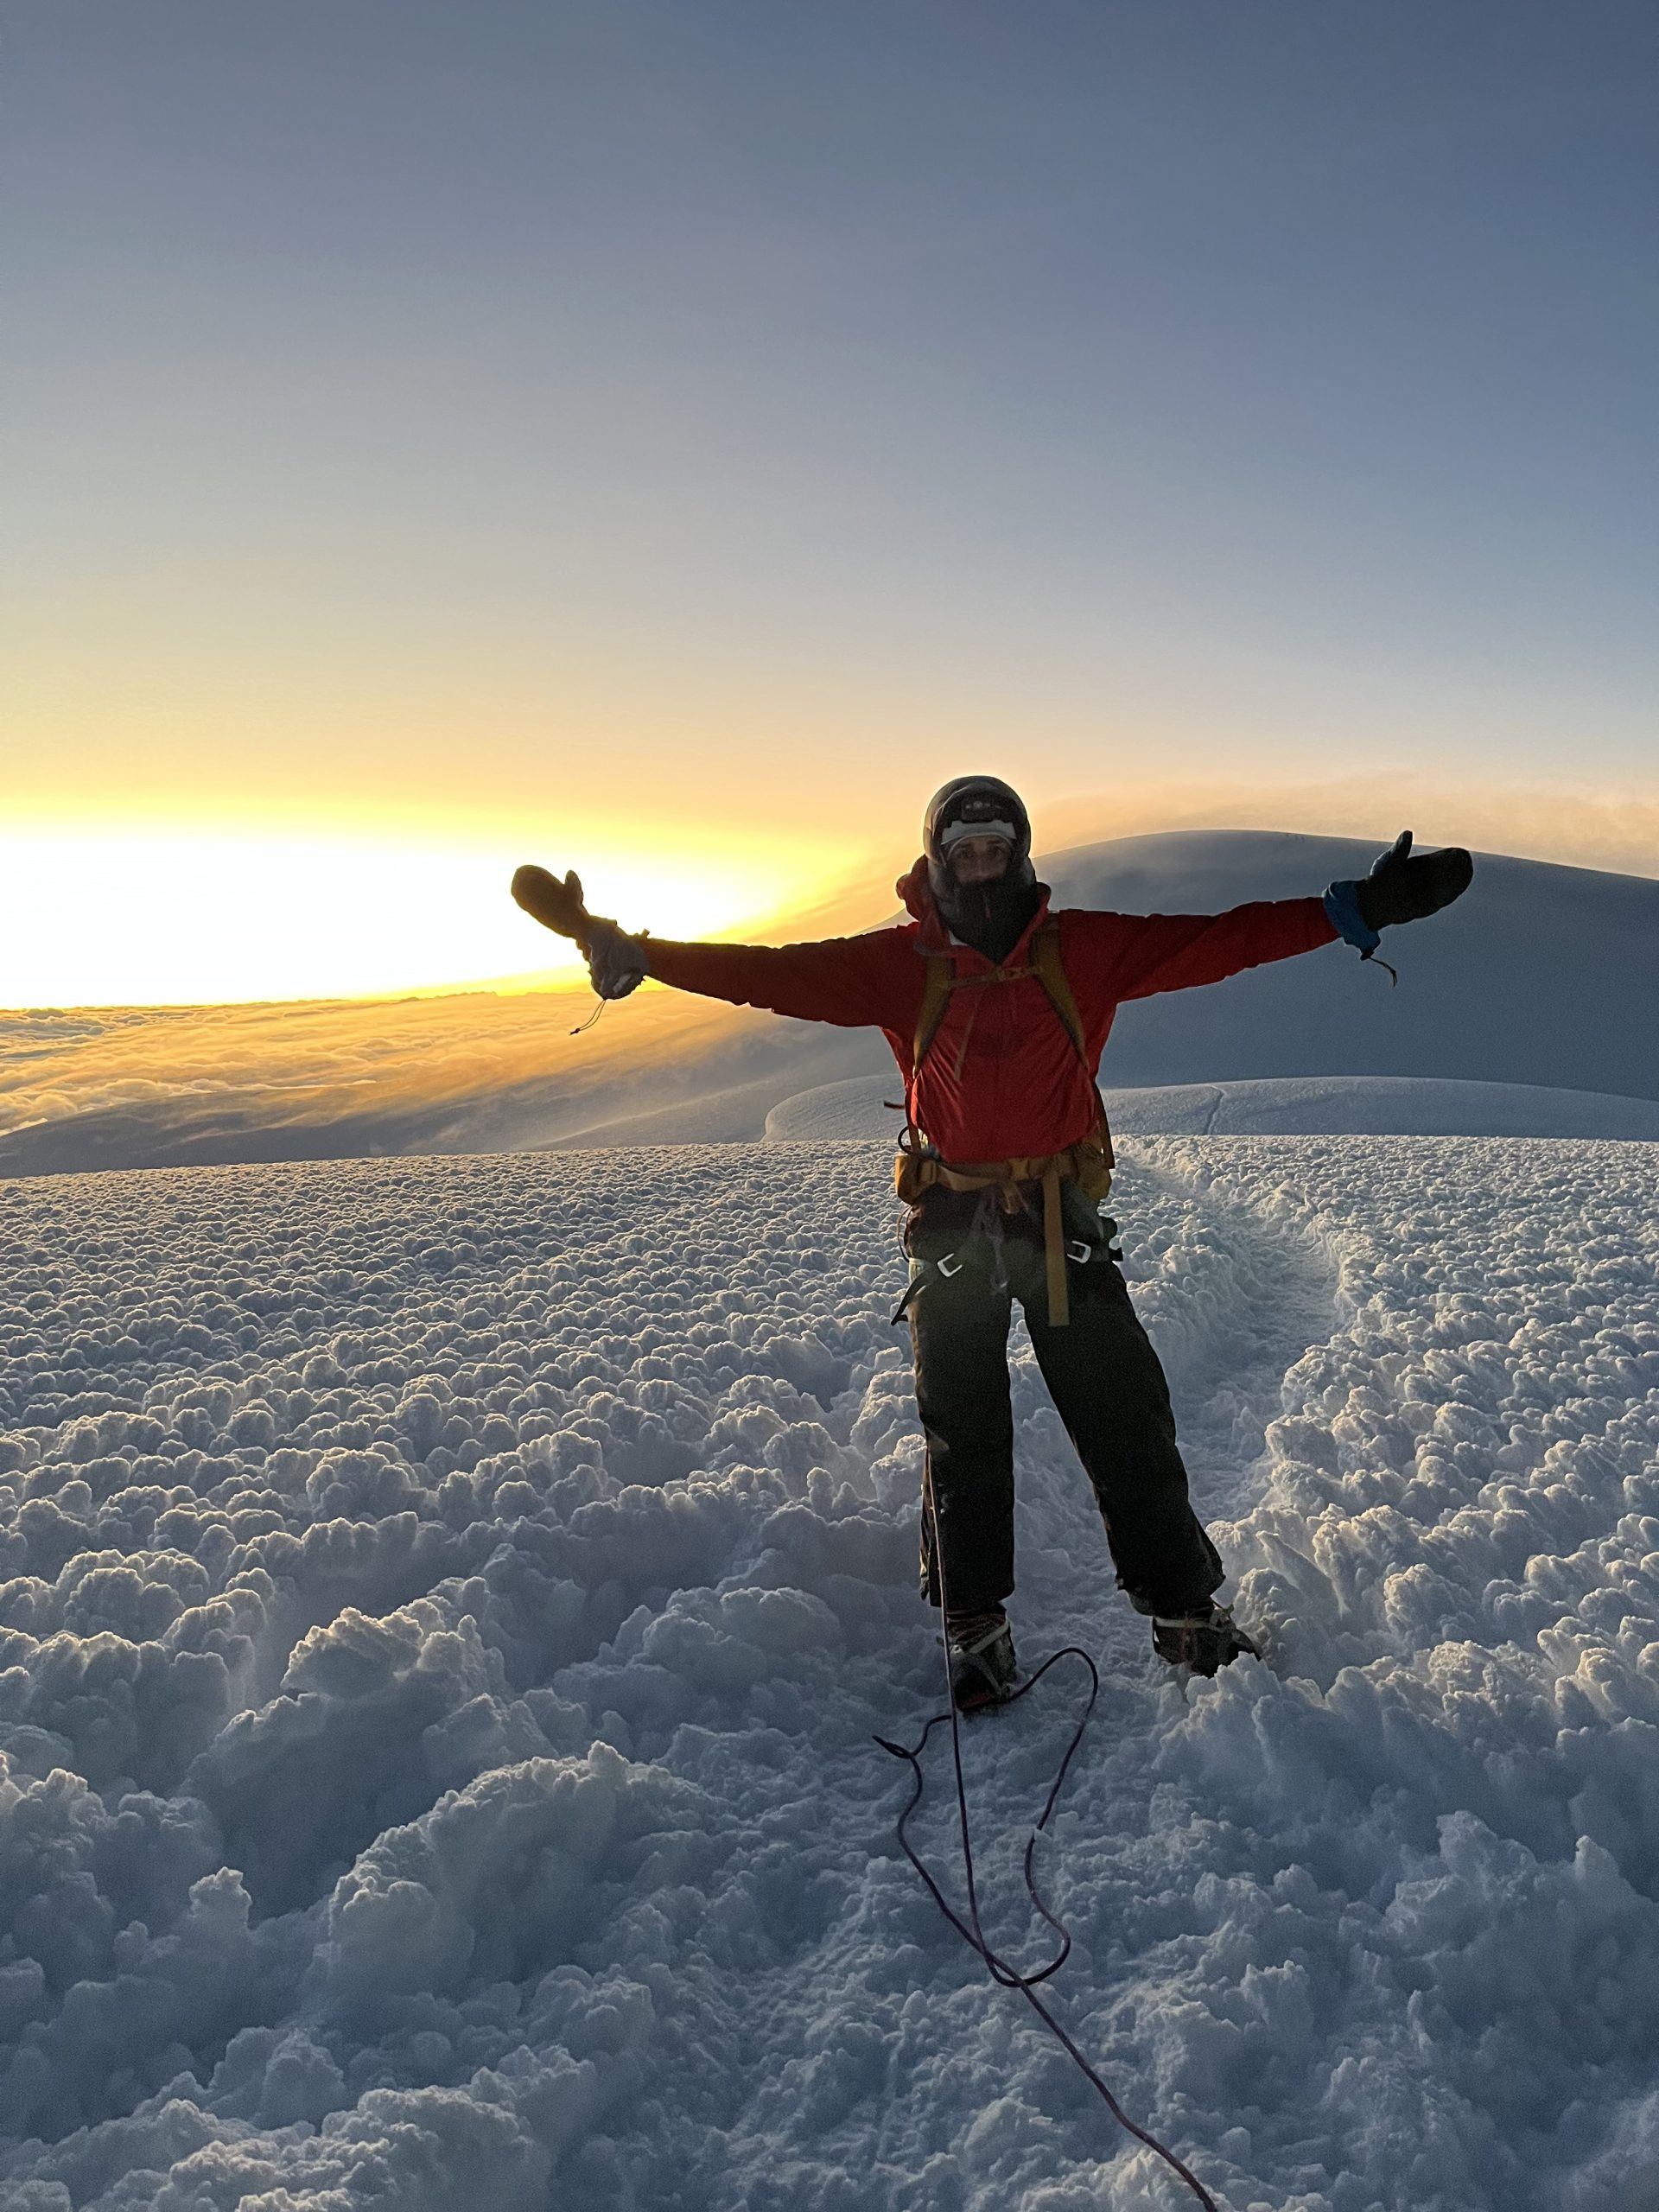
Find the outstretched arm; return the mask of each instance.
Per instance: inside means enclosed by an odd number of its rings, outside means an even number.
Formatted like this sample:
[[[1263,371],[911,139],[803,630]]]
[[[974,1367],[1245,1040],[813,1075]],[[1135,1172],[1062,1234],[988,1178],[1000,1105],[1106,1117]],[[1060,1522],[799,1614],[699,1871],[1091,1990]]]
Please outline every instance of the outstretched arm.
[[[1365,878],[1333,883],[1322,898],[1253,902],[1216,915],[1125,916],[1109,913],[1077,913],[1066,917],[1079,938],[1082,957],[1117,1001],[1216,982],[1249,968],[1315,949],[1341,937],[1370,958],[1380,942],[1381,929],[1432,914],[1460,896],[1473,877],[1469,853],[1455,847],[1429,855],[1411,855],[1411,833],[1405,831]]]
[[[1069,912],[1065,918],[1067,957],[1076,932],[1082,969],[1112,1003],[1215,982],[1247,969],[1329,944],[1338,935],[1319,898],[1246,904],[1216,915],[1128,915],[1101,912]]]
[[[648,975],[673,987],[796,1018],[849,1027],[889,1025],[894,1017],[893,943],[896,931],[773,947],[640,939]]]
[[[679,942],[626,934],[615,923],[588,914],[575,873],[561,882],[543,869],[519,868],[512,887],[516,901],[549,928],[575,939],[586,955],[594,988],[602,999],[627,995],[646,976],[676,988],[801,1019],[847,1027],[882,1026],[906,1013],[893,1003],[907,968],[893,960],[894,931],[779,947]],[[920,963],[913,960],[915,990],[920,995]]]

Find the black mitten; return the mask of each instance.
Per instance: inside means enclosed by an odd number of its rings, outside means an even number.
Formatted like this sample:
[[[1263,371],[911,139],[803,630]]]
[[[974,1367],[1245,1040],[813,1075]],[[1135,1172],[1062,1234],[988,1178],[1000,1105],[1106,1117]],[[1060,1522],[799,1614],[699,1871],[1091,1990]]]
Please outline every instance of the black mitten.
[[[528,864],[517,869],[511,885],[512,899],[543,925],[556,933],[574,939],[585,951],[591,920],[583,904],[582,883],[573,870],[562,881],[537,865]]]
[[[1354,902],[1364,924],[1372,931],[1426,917],[1452,903],[1467,889],[1474,874],[1471,855],[1463,848],[1448,848],[1429,855],[1412,855],[1412,832],[1405,830],[1389,850],[1378,857],[1367,877],[1353,884]]]

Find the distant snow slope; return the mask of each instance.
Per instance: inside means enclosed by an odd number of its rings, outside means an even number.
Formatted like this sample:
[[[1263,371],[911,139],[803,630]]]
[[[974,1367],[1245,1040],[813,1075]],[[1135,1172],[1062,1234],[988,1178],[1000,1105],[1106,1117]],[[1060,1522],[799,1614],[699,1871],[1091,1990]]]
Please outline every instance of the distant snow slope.
[[[1548,1135],[1659,1141],[1659,1101],[1615,1097],[1588,1092],[1425,1077],[1326,1077],[1115,1089],[1103,1092],[1113,1130],[1122,1134],[1308,1134]],[[890,1103],[898,1086],[893,1077],[868,1077],[816,1086],[772,1107],[765,1122],[767,1141],[820,1142],[893,1135],[901,1124]]]
[[[905,1780],[869,1736],[912,1737],[939,1697],[940,1656],[912,1585],[918,1458],[880,1148],[859,1145],[231,1169],[20,1183],[0,1213],[0,2202],[22,2212],[1067,2212],[1183,2202],[942,1923],[892,1841]],[[1659,1158],[1630,1145],[1259,1137],[1131,1142],[1119,1203],[1135,1294],[1170,1367],[1196,1486],[1271,1656],[1189,1690],[1152,1676],[1144,1626],[1112,1591],[1098,1520],[1027,1353],[1016,1365],[1021,1652],[1079,1637],[1102,1656],[1103,1700],[1039,1856],[1043,1880],[1077,1939],[1055,2001],[1130,2109],[1166,2137],[1234,2212],[1630,2212],[1659,2201]],[[989,1923],[1015,1956],[1046,1955],[1017,1875],[1022,1838],[1077,1709],[1078,1683],[1058,1670],[1020,1709],[974,1724],[966,1747]],[[942,1746],[922,1833],[956,1889]]]
[[[1107,1052],[1107,1080],[1138,1085],[1300,1075],[1409,1075],[1489,1080],[1659,1099],[1659,881],[1482,855],[1470,893],[1441,915],[1386,932],[1382,955],[1399,969],[1399,987],[1344,945],[1249,972],[1224,983],[1124,1007]],[[1184,832],[1125,839],[1055,856],[1046,869],[1059,902],[1146,911],[1213,912],[1250,899],[1294,896],[1367,871],[1376,849],[1358,841],[1265,832]]]
[[[484,993],[396,1004],[138,1010],[0,1016],[0,1177],[126,1166],[758,1138],[770,1109],[806,1088],[891,1065],[880,1034],[808,1025],[652,990],[610,1011],[600,1027],[571,1036],[593,1004],[569,993],[497,997]],[[1468,896],[1448,912],[1387,935],[1400,983],[1338,946],[1205,988],[1128,1006],[1121,1013],[1103,1065],[1109,1084],[1159,1086],[1307,1076],[1425,1076],[1659,1098],[1659,882],[1488,855]],[[1211,830],[1120,839],[1054,855],[1042,864],[1059,902],[1144,911],[1212,911],[1252,899],[1318,893],[1331,878],[1364,873],[1376,852],[1369,842],[1264,832]]]

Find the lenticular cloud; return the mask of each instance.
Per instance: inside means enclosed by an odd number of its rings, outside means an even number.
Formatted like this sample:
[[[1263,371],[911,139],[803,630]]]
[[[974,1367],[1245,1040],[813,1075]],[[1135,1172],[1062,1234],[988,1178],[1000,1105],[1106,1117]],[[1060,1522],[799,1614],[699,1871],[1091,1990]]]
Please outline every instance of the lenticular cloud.
[[[194,1171],[16,1184],[0,1224],[0,2200],[21,2212],[1064,2212],[1190,2202],[944,1926],[893,1841],[906,1782],[869,1737],[911,1738],[940,1697],[941,1657],[914,1591],[917,1437],[879,1151],[851,1144]],[[1131,1281],[1174,1382],[1196,1487],[1270,1656],[1189,1689],[1157,1676],[1028,1354],[1015,1361],[1021,1656],[1082,1640],[1103,1664],[1101,1710],[1039,1852],[1041,1882],[1077,1938],[1055,2004],[1122,2097],[1236,2212],[1634,2212],[1659,2186],[1659,1304],[1650,1147],[1308,1138],[1142,1141],[1120,1189]],[[1006,1955],[1041,1957],[1018,1858],[1082,1694],[1059,1668],[1014,1713],[975,1724],[965,1744],[991,1933]],[[946,1883],[955,1880],[944,1765],[918,1829]]]

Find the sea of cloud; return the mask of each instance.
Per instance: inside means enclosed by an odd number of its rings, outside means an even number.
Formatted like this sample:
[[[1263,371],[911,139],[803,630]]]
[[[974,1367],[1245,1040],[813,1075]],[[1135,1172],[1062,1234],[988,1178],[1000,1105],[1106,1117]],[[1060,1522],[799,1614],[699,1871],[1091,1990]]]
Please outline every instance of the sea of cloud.
[[[879,1034],[815,1027],[652,988],[596,1027],[584,1027],[596,1003],[586,988],[460,993],[398,1000],[0,1013],[0,1177],[307,1159],[519,1150],[546,1145],[711,1141],[759,1135],[769,1106],[802,1084],[875,1067],[887,1057]]]
[[[913,1587],[918,1440],[893,1301],[899,1279],[878,1147],[849,1144],[207,1169],[16,1183],[0,1219],[0,2201],[20,2212],[547,2211],[1068,2212],[1190,2203],[944,1924],[893,1842],[906,1777],[869,1738],[911,1738],[939,1697],[940,1654]],[[1120,1186],[1128,1274],[1171,1372],[1195,1484],[1269,1656],[1185,1689],[1154,1665],[1028,1351],[1016,1359],[1022,1656],[1077,1637],[1101,1657],[1103,1705],[1039,1854],[1045,1884],[1077,1942],[1055,2001],[1130,2109],[1173,2143],[1231,2212],[1638,2212],[1659,2190],[1659,1253],[1652,1147],[1419,1139],[1141,1140]],[[1081,1696],[1061,1668],[1014,1712],[975,1723],[966,1745],[990,1923],[1005,1950],[1039,1956],[1017,1859]],[[943,1751],[920,1835],[952,1880]]]

